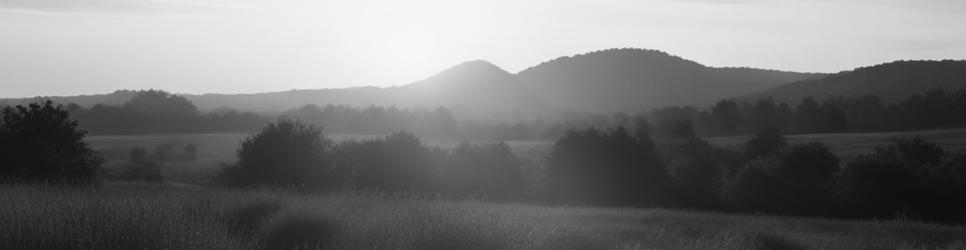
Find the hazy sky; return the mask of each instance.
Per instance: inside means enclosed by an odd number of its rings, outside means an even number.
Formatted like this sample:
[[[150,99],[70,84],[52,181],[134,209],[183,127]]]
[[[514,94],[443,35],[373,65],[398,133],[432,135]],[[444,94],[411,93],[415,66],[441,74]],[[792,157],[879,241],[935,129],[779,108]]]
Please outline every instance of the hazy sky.
[[[238,0],[0,0],[0,97],[105,93],[118,89],[161,89],[181,93],[243,93],[367,85],[388,86],[414,82],[466,60],[484,59],[513,73],[555,57],[615,47],[656,48],[709,66],[744,66],[795,71],[834,72],[901,59],[966,59],[966,0],[650,0],[561,0],[409,1]]]

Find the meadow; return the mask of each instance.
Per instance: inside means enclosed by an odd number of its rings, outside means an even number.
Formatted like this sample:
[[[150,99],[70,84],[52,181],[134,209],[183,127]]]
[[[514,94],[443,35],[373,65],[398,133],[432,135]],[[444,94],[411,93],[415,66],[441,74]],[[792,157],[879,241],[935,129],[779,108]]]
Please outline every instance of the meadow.
[[[359,249],[962,249],[966,248],[966,228],[894,220],[865,222],[758,215],[737,215],[706,212],[657,209],[567,207],[473,201],[442,201],[429,198],[369,193],[345,193],[313,194],[266,190],[231,190],[201,187],[178,187],[167,185],[115,182],[100,188],[86,189],[8,185],[0,189],[0,240],[7,249],[288,249],[311,248]]]
[[[174,161],[164,162],[161,170],[165,180],[178,183],[204,184],[210,181],[213,176],[217,174],[223,163],[235,162],[235,153],[241,141],[250,134],[240,133],[212,133],[208,134],[135,135],[125,136],[88,136],[85,140],[104,155],[107,161],[104,165],[108,170],[119,171],[129,160],[129,153],[132,148],[139,146],[150,151],[160,145],[171,145],[178,153],[185,145],[193,144],[198,146],[197,159],[192,161]],[[813,142],[821,142],[825,144],[842,159],[846,160],[855,155],[870,152],[877,146],[884,146],[891,143],[890,138],[911,138],[917,135],[950,151],[966,150],[966,129],[944,129],[909,132],[816,134],[790,135],[785,136],[789,144]],[[529,140],[525,141],[505,141],[519,156],[537,165],[549,151],[553,141]],[[741,150],[752,136],[735,136],[733,137],[714,137],[704,138],[711,143],[728,149]],[[427,145],[444,148],[452,148],[460,143],[460,139],[432,139],[424,141]],[[367,135],[333,134],[328,136],[334,141],[371,139],[378,136]]]

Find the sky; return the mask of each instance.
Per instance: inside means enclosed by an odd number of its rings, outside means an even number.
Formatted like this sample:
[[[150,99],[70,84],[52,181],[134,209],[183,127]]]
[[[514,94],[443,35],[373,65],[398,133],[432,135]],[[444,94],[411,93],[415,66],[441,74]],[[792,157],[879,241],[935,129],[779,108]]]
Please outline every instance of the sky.
[[[109,93],[119,89],[161,89],[177,93],[246,93],[359,86],[396,86],[418,81],[464,61],[487,60],[512,73],[554,58],[610,48],[643,48],[660,50],[710,66],[749,67],[808,72],[836,72],[903,59],[966,59],[966,0],[631,0],[495,0],[467,1],[443,0],[385,1],[263,0],[0,0],[0,98]]]

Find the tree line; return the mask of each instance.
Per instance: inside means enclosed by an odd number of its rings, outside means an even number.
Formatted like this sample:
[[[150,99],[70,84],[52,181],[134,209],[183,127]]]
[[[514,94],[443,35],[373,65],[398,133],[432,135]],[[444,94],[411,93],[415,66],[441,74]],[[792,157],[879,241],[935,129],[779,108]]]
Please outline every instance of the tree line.
[[[726,136],[752,134],[762,129],[770,127],[791,133],[879,132],[916,130],[966,127],[966,88],[953,93],[947,93],[941,89],[935,89],[922,94],[914,94],[899,103],[892,104],[884,103],[878,96],[868,95],[856,98],[829,97],[820,103],[815,97],[806,97],[795,107],[785,103],[776,103],[771,99],[763,99],[751,103],[732,100],[723,100],[706,110],[699,110],[693,107],[668,107],[651,111],[648,117],[655,121],[690,121],[700,136]]]
[[[226,184],[233,186],[279,185],[320,189],[372,189],[394,192],[401,191],[453,197],[485,197],[498,200],[537,201],[561,204],[604,206],[666,207],[720,211],[848,218],[910,218],[949,223],[966,223],[966,163],[966,152],[950,153],[935,145],[919,139],[895,139],[893,144],[844,163],[822,143],[788,144],[777,129],[767,128],[748,141],[744,150],[730,150],[714,146],[688,132],[656,142],[652,139],[650,126],[644,120],[631,127],[570,129],[558,138],[542,164],[535,166],[521,159],[504,143],[476,145],[466,142],[451,151],[428,147],[417,137],[404,132],[377,139],[359,142],[332,143],[319,128],[290,120],[281,120],[244,141],[238,153],[239,162],[224,169]],[[299,157],[300,147],[313,148]]]
[[[534,162],[520,157],[505,143],[475,144],[467,141],[452,149],[431,148],[409,132],[399,132],[380,138],[362,141],[333,142],[321,128],[298,120],[280,119],[269,124],[242,142],[237,152],[237,162],[225,165],[219,183],[231,187],[286,186],[294,189],[327,190],[375,190],[417,193],[455,198],[531,201],[594,206],[665,207],[721,211],[854,218],[910,218],[947,223],[966,223],[966,160],[966,152],[952,153],[921,139],[895,139],[893,144],[843,162],[822,143],[788,144],[778,129],[767,127],[746,143],[744,150],[729,150],[712,145],[698,137],[689,123],[680,123],[677,132],[660,140],[653,140],[651,125],[642,119],[627,127],[570,129],[557,139],[542,162]],[[0,126],[0,182],[33,182],[96,185],[103,181],[102,157],[82,140],[85,134],[63,106],[46,103],[3,108]],[[132,162],[152,171],[154,166],[145,160],[145,150],[134,150]],[[147,180],[157,175],[151,171],[143,171]]]

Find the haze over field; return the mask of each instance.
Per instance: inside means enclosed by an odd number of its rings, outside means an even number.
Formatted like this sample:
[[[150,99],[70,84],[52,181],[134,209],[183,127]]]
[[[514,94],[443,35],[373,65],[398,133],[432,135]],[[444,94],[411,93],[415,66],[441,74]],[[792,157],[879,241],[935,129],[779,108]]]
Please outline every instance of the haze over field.
[[[469,0],[359,1],[272,0],[0,0],[0,249],[797,249],[966,249],[966,32],[966,0]]]

